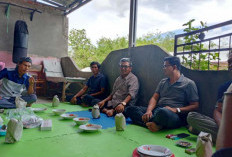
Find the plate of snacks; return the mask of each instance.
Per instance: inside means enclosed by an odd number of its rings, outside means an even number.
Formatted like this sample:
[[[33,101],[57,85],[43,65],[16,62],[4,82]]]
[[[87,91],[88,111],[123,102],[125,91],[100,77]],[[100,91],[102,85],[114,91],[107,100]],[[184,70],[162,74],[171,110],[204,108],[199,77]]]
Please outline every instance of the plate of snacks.
[[[72,119],[77,117],[78,116],[74,114],[70,114],[67,113],[59,115],[64,119]]]

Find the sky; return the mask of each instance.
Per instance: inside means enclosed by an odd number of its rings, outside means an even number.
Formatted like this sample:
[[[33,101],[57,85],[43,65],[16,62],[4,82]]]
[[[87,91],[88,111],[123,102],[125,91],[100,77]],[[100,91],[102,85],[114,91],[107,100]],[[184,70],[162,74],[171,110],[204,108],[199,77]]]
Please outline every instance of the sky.
[[[232,5],[232,0],[138,0],[137,21],[137,38],[148,33],[162,32],[162,33],[179,30],[184,28],[182,25],[192,19],[196,19],[195,25],[199,25],[201,21],[206,22],[208,26],[230,20],[232,20],[232,13],[231,9]],[[87,37],[91,39],[92,43],[96,43],[97,40],[102,37],[112,38],[113,39],[119,36],[128,36],[129,32],[129,18],[130,0],[92,0],[92,1],[68,15],[69,21],[69,30],[74,29],[86,29]]]

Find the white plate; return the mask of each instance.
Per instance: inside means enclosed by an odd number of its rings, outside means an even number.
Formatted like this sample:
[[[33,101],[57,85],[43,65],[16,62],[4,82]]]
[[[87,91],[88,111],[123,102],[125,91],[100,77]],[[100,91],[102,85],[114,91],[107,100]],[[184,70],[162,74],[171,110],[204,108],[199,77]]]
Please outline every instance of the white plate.
[[[66,114],[59,115],[64,119],[72,119],[77,117],[78,116],[74,114],[70,114],[64,113]]]
[[[81,125],[80,124],[79,129],[83,130],[87,132],[94,132],[99,130],[103,127],[101,125],[91,124],[87,124],[85,125]]]
[[[47,108],[31,108],[33,112],[34,110],[35,113],[40,112],[45,112],[43,111],[47,110]]]
[[[162,146],[154,145],[143,145],[137,148],[138,152],[146,155],[158,157],[164,157],[169,156],[173,153],[170,151],[171,150],[167,148]]]

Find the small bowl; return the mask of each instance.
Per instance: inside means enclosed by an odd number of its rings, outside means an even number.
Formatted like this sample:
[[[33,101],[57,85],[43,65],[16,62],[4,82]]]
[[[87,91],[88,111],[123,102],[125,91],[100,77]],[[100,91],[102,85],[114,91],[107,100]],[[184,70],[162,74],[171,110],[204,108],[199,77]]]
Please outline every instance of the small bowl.
[[[59,115],[63,114],[66,110],[64,109],[54,109],[52,110],[55,115]]]
[[[43,112],[48,109],[46,108],[31,108],[33,112],[34,111],[36,113]]]
[[[88,122],[90,119],[91,118],[79,117],[77,118],[75,118],[73,119],[77,125],[82,125],[88,123]]]

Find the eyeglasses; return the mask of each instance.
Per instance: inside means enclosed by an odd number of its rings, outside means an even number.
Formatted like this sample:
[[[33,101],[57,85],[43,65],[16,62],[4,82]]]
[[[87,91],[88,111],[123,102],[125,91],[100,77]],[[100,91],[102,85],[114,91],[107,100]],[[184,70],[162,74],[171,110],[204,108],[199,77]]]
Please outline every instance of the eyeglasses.
[[[125,68],[125,69],[130,67],[131,66],[124,65],[120,65],[120,68]]]
[[[168,67],[173,65],[163,65],[163,68],[167,68]]]

